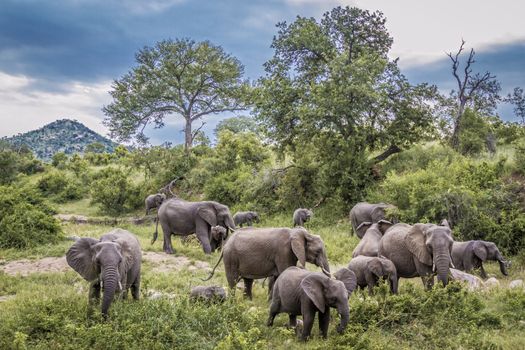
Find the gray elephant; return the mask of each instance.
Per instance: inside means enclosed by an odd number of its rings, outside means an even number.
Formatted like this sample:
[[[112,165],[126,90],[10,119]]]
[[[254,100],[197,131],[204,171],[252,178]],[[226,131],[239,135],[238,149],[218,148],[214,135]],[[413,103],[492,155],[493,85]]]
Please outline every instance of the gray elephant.
[[[90,282],[89,300],[91,304],[99,301],[101,288],[103,290],[102,313],[107,318],[108,310],[116,292],[120,291],[123,298],[127,298],[127,291],[130,287],[134,299],[139,299],[141,260],[141,248],[138,239],[130,232],[120,229],[116,229],[104,235],[99,240],[92,238],[81,238],[76,241],[66,254],[67,263],[86,280]]]
[[[320,331],[323,338],[327,338],[330,316],[330,308],[336,308],[341,319],[336,331],[343,333],[349,321],[349,311],[348,298],[356,286],[356,275],[345,267],[336,273],[340,280],[332,279],[321,273],[308,271],[294,266],[288,268],[279,276],[275,282],[272,294],[272,298],[267,325],[272,326],[276,315],[280,313],[289,313],[290,326],[295,327],[297,315],[303,315],[303,329],[301,340],[306,341],[310,335],[316,313],[318,313]]]
[[[154,208],[159,208],[162,203],[166,198],[166,194],[162,193],[158,193],[156,194],[152,194],[147,196],[145,200],[146,215],[148,215],[150,210]]]
[[[269,277],[269,290],[271,291],[275,278],[287,268],[296,265],[298,260],[300,267],[304,268],[307,261],[321,267],[328,276],[330,271],[324,243],[319,236],[310,234],[302,227],[292,229],[288,228],[245,228],[237,230],[224,245],[221,257],[208,278],[211,278],[221,259],[224,258],[225,271],[229,286],[233,291],[236,284],[242,277],[245,287],[245,295],[251,299],[253,280]]]
[[[252,226],[253,221],[254,222],[259,223],[259,214],[256,212],[252,211],[249,211],[245,212],[237,212],[233,217],[235,225],[241,227],[245,224],[247,224],[247,226]]]
[[[373,293],[373,287],[378,285],[378,284],[381,279],[385,279],[389,282],[390,290],[393,294],[397,294],[398,290],[398,277],[396,268],[392,261],[383,257],[357,256],[350,261],[348,268],[355,273],[357,280],[357,285],[361,288],[368,287],[368,292],[371,296]]]
[[[396,268],[398,277],[409,278],[420,276],[427,289],[430,289],[434,283],[433,273],[437,271],[437,279],[443,283],[443,285],[447,285],[449,272],[450,267],[454,267],[452,263],[451,253],[453,240],[450,227],[433,224],[425,224],[419,223],[412,226],[404,223],[400,223],[391,227],[386,231],[381,240],[379,246],[379,256],[383,256],[392,261]]]
[[[293,221],[294,227],[297,226],[304,226],[304,223],[310,220],[310,219],[313,215],[313,213],[310,209],[300,208],[299,208],[294,211],[293,216]]]
[[[492,242],[477,240],[471,240],[473,241],[459,242],[454,242],[452,248],[452,259],[456,269],[468,272],[474,269],[480,268],[480,275],[484,280],[488,277],[483,267],[483,262],[489,260],[498,261],[499,263],[501,273],[506,276],[508,275],[507,267],[508,263],[500,252],[496,245]]]
[[[397,223],[397,219],[393,216],[387,215],[386,211],[392,210],[396,208],[396,207],[390,204],[383,203],[379,203],[373,204],[365,202],[360,202],[355,205],[351,210],[349,215],[351,224],[353,228],[353,230],[359,238],[362,238],[366,230],[364,232],[363,230],[359,231],[358,228],[363,222],[367,222],[376,223],[383,219],[389,221],[393,223]]]
[[[222,302],[226,300],[226,293],[223,287],[219,286],[196,286],[191,289],[190,295],[190,299],[202,301],[211,302],[217,301],[218,302]]]
[[[378,255],[379,246],[379,242],[386,230],[393,225],[391,222],[381,219],[378,223],[365,222],[361,223],[357,229],[358,232],[364,230],[365,232],[361,240],[356,247],[352,254],[352,258],[360,255],[374,257]]]
[[[163,231],[164,238],[163,251],[169,254],[174,254],[171,239],[171,235],[187,236],[191,234],[195,233],[202,246],[205,253],[209,254],[219,247],[222,241],[212,237],[211,227],[219,225],[230,230],[235,230],[235,225],[233,219],[227,206],[213,201],[190,202],[174,197],[162,203],[158,211],[158,219],[155,232],[152,241],[152,245],[158,237],[158,227],[159,221]]]

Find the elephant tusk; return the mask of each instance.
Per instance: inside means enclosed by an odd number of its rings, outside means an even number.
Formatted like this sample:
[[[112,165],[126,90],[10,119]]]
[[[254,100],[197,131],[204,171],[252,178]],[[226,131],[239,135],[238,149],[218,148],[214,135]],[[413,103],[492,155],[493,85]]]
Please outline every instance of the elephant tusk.
[[[453,262],[452,261],[451,259],[450,263],[450,267],[454,269],[456,268]]]
[[[121,292],[123,290],[122,286],[121,281],[117,282],[119,283],[119,288]]]
[[[433,263],[432,268],[432,272],[435,273],[436,272],[436,268],[435,263]]]
[[[322,267],[321,268],[323,273],[333,279],[335,278],[333,275]]]

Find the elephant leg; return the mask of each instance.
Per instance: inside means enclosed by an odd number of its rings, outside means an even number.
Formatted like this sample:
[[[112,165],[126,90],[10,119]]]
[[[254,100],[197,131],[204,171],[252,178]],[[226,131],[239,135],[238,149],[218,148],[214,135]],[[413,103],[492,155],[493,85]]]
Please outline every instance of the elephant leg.
[[[138,300],[139,299],[140,285],[140,281],[138,277],[137,279],[131,286],[131,293],[134,300]]]
[[[291,314],[289,314],[289,326],[293,328],[297,327],[297,315]]]
[[[421,276],[422,281],[424,286],[427,291],[431,290],[434,284],[434,277],[431,273],[430,275],[427,275]]]
[[[484,269],[483,265],[481,263],[480,270],[480,275],[482,279],[486,279],[488,276],[485,270]]]
[[[267,325],[268,327],[273,326],[273,323],[276,316],[279,312],[280,308],[280,300],[274,300],[271,305],[270,307],[269,316],[267,321]]]
[[[205,221],[201,220],[197,220],[196,225],[196,235],[202,246],[205,253],[206,254],[211,254],[212,251],[209,238],[210,236],[210,231],[209,226]]]
[[[269,277],[268,278],[268,300],[270,301],[272,299],[273,287],[274,284],[276,279],[276,276],[271,276]]]
[[[165,253],[170,254],[174,254],[174,251],[172,246],[171,235],[171,230],[168,225],[161,222],[161,227],[163,231],[164,242],[163,243],[163,249]]]
[[[98,281],[91,284],[89,292],[89,302],[92,303],[98,303],[100,296],[101,289],[100,282],[99,283]]]
[[[304,305],[307,304],[311,304],[309,303],[303,303],[301,304],[301,308],[303,319],[303,331],[301,337],[301,341],[306,341],[310,335],[313,325],[315,315],[314,306],[312,305]]]
[[[328,307],[324,313],[319,312],[318,314],[319,320],[319,329],[321,334],[323,338],[327,339],[329,325],[330,319],[330,308]]]
[[[244,286],[244,295],[248,297],[251,301],[252,299],[252,293],[253,279],[243,278]]]

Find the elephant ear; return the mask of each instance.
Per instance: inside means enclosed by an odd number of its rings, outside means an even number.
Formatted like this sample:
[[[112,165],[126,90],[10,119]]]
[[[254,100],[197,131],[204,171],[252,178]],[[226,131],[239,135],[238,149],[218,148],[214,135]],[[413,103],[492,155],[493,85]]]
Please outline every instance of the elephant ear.
[[[371,259],[371,260],[367,262],[367,269],[379,278],[380,278],[385,275],[384,274],[383,267],[380,260],[378,259]]]
[[[126,273],[130,269],[134,262],[134,257],[133,248],[127,238],[120,237],[117,239],[113,241],[118,244],[120,246],[121,250],[122,260],[119,267],[121,273]]]
[[[291,248],[293,252],[299,261],[300,267],[305,268],[306,258],[306,232],[301,229],[293,230],[291,234]]]
[[[363,238],[363,237],[368,229],[372,224],[372,222],[369,222],[368,221],[361,223],[356,229],[356,234],[359,238]]]
[[[98,272],[93,260],[94,254],[93,246],[100,241],[86,236],[76,241],[66,253],[66,260],[69,266],[82,276],[85,279],[90,282],[98,278]]]
[[[217,220],[215,211],[213,209],[206,207],[202,207],[198,209],[198,216],[202,218],[205,221],[211,226],[216,226],[217,224]]]
[[[337,271],[334,273],[334,277],[338,280],[344,283],[344,284],[349,296],[357,286],[357,280],[356,276],[354,272],[347,268],[341,268],[341,269]]]
[[[326,303],[324,296],[324,290],[323,279],[328,278],[328,277],[322,275],[314,274],[310,274],[301,281],[300,286],[301,288],[315,305],[320,312],[325,313]]]
[[[405,244],[409,251],[422,263],[428,266],[432,266],[433,262],[432,257],[426,247],[425,240],[426,242],[424,231],[427,225],[423,224],[414,224],[405,237]]]
[[[473,245],[473,251],[476,256],[482,261],[486,261],[487,257],[487,249],[484,243],[480,241],[475,241]]]
[[[382,219],[377,223],[378,225],[378,227],[381,233],[384,235],[385,232],[392,226],[393,226],[393,223],[387,220],[383,219]]]

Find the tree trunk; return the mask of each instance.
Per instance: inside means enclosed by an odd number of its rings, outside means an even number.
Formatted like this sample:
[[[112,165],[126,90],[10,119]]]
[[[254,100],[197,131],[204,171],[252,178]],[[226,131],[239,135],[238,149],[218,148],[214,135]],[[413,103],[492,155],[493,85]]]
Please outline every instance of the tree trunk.
[[[185,128],[184,127],[185,137],[185,150],[187,154],[190,150],[191,150],[193,138],[192,135],[192,122],[190,117],[185,117],[186,121]]]
[[[459,148],[459,136],[461,128],[461,123],[465,107],[465,101],[461,101],[458,109],[458,113],[455,119],[454,124],[453,132],[451,140],[451,145],[453,149],[457,151]]]

